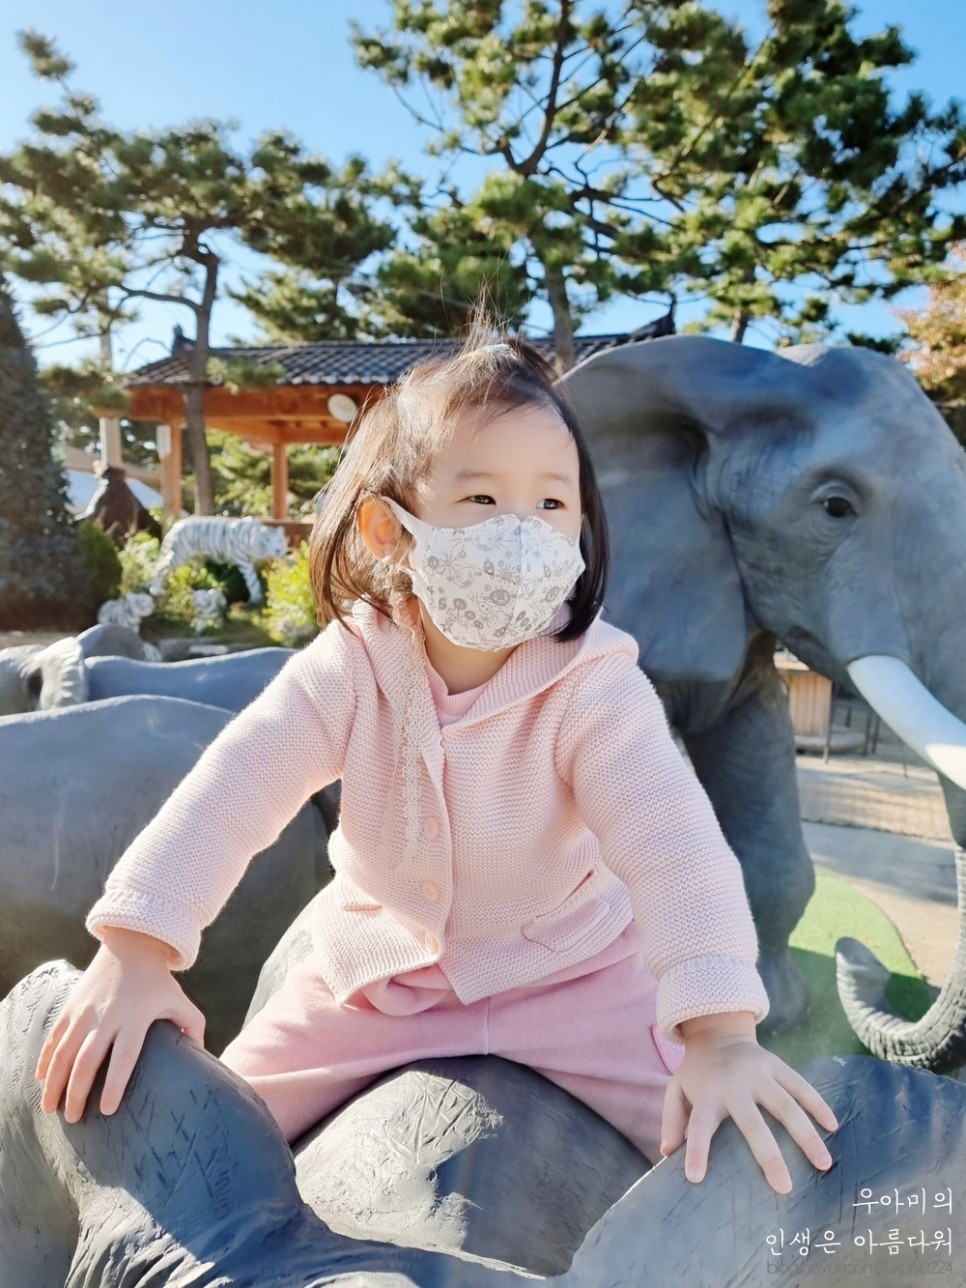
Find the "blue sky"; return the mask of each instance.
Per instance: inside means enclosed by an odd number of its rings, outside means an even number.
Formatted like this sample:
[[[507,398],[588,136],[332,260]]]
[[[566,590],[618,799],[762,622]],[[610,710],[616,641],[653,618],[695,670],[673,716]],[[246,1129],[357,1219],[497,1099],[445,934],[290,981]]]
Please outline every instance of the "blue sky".
[[[241,0],[166,0],[164,6],[105,0],[4,0],[0,17],[0,149],[6,149],[26,133],[29,113],[52,95],[32,77],[16,45],[15,32],[27,25],[53,37],[78,65],[74,83],[98,96],[106,119],[126,127],[163,127],[201,116],[235,119],[244,138],[271,127],[286,127],[309,147],[338,163],[349,153],[363,153],[377,169],[393,156],[426,173],[432,164],[420,155],[425,136],[377,76],[357,69],[347,40],[350,17],[373,29],[388,20],[388,0]],[[916,6],[897,0],[859,0],[858,30],[869,31],[896,22],[919,58],[893,78],[898,90],[923,89],[935,103],[966,95],[962,53],[966,45],[966,3],[962,0],[921,0]],[[120,339],[118,358],[125,368],[161,356],[176,321],[191,329],[184,310],[160,305]],[[607,307],[585,324],[585,331],[625,330],[641,325],[661,310],[657,306],[627,300]],[[870,331],[894,331],[898,326],[881,305],[849,311],[849,324]],[[216,339],[251,332],[246,314],[226,301],[216,316]],[[718,7],[754,27],[761,19],[765,0],[718,0]],[[25,310],[24,321],[37,338],[50,322],[33,320]],[[43,348],[42,357],[63,359],[74,347]],[[64,329],[45,336],[44,346],[67,335]]]

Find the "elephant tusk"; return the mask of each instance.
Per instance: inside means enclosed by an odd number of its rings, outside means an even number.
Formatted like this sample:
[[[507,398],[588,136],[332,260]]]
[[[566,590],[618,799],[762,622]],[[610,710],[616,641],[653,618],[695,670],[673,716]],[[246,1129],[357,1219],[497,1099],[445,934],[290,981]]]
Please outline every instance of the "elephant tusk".
[[[966,791],[966,725],[942,705],[926,688],[905,663],[894,657],[881,655],[861,657],[847,666],[849,676],[861,694],[896,734],[946,778]]]

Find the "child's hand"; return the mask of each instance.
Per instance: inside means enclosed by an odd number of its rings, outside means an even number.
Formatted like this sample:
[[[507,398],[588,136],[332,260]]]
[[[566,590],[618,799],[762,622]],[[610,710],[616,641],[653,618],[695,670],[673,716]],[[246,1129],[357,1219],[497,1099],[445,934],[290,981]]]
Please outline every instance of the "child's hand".
[[[45,1080],[40,1107],[48,1114],[57,1110],[66,1086],[65,1121],[79,1121],[97,1072],[110,1050],[110,1062],[100,1101],[100,1111],[108,1116],[116,1111],[140,1053],[147,1030],[155,1019],[166,1018],[201,1045],[204,1037],[204,1016],[184,993],[169,971],[170,949],[160,941],[144,934],[115,928],[105,932],[104,942],[87,970],[75,986],[45,1042],[38,1061],[35,1077]]]
[[[710,1141],[721,1122],[731,1116],[747,1140],[771,1187],[785,1195],[792,1190],[791,1178],[777,1142],[759,1110],[759,1104],[780,1121],[815,1167],[825,1171],[833,1161],[806,1110],[828,1131],[839,1126],[832,1111],[816,1090],[780,1059],[757,1045],[751,1015],[705,1016],[680,1026],[685,1038],[685,1058],[667,1087],[662,1122],[662,1155],[671,1154],[687,1140],[685,1174],[690,1181],[699,1182],[705,1177]]]

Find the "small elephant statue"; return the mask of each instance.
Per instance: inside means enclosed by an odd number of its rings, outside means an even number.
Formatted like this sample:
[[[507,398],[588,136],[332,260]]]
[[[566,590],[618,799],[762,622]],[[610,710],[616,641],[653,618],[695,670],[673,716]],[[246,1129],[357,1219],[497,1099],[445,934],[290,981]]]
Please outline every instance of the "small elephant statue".
[[[0,717],[73,705],[87,701],[89,688],[82,643],[75,637],[66,637],[50,645],[20,645],[0,650]]]
[[[157,812],[206,747],[231,720],[231,710],[171,696],[117,696],[0,721],[0,996],[40,963],[57,954],[83,968],[98,946],[84,928],[84,919],[120,854]],[[219,1052],[240,1027],[262,964],[279,938],[327,877],[327,833],[333,809],[308,801],[271,846],[255,857],[218,921],[208,931],[197,963],[185,977],[185,987],[208,1017],[209,1041]],[[166,672],[170,666],[128,662],[150,671]],[[103,658],[101,663],[122,664],[125,659]]]
[[[654,682],[741,865],[761,944],[759,966],[772,1004],[763,1032],[789,1029],[807,1005],[806,989],[788,953],[788,939],[815,886],[799,819],[794,740],[786,695],[773,662],[777,640],[830,680],[854,684],[888,723],[939,768],[956,845],[966,843],[966,453],[902,364],[867,349],[811,345],[770,353],[704,337],[672,337],[610,349],[581,363],[561,380],[585,430],[612,531],[618,534],[605,609],[612,621],[637,637],[641,666]],[[940,1068],[950,1057],[949,1032],[966,1031],[966,937],[961,930],[956,962],[940,997],[919,1025],[906,1024],[870,999],[855,978],[841,996],[860,1040],[879,1055]],[[839,957],[844,979],[850,969],[847,950]]]
[[[237,566],[245,581],[251,605],[263,603],[262,585],[255,569],[255,563],[266,560],[286,558],[288,551],[287,539],[283,528],[265,523],[255,517],[235,518],[194,516],[178,520],[164,537],[149,592],[155,596],[163,595],[166,576],[173,569],[195,559],[208,559]]]

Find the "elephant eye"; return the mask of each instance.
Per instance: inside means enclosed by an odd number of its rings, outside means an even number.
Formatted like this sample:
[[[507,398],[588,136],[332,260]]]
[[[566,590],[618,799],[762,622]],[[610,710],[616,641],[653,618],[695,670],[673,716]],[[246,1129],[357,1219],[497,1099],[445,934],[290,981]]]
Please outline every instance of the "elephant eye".
[[[833,495],[827,497],[822,500],[822,505],[827,514],[834,518],[843,518],[856,513],[854,507],[850,501],[844,497]]]

